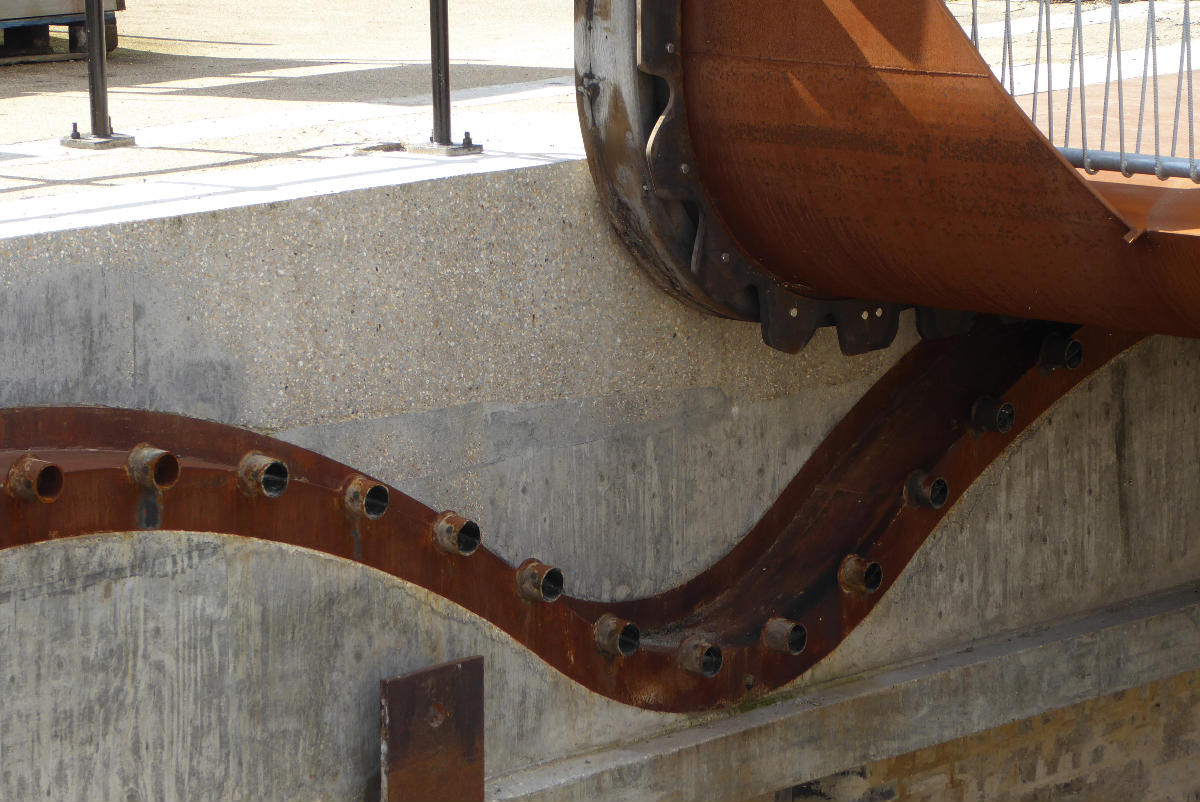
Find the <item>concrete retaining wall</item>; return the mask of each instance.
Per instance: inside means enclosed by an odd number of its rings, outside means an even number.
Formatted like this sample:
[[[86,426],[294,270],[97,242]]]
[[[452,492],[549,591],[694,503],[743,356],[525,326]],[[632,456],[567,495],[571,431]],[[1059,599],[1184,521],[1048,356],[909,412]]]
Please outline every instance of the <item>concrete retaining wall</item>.
[[[763,511],[825,432],[912,340],[912,334],[888,352],[845,361],[828,330],[797,358],[764,348],[756,325],[718,320],[687,308],[661,293],[635,266],[602,215],[584,162],[364,190],[172,218],[6,240],[7,266],[0,271],[0,405],[88,403],[175,412],[271,432],[369,471],[439,508],[455,507],[483,523],[487,544],[515,563],[536,552],[566,569],[572,592],[596,597],[641,595],[671,586],[722,554]]]
[[[664,296],[632,266],[600,213],[584,165],[576,163],[5,241],[10,260],[0,275],[1,404],[97,403],[178,412],[268,431],[374,474],[438,508],[456,508],[481,522],[487,544],[513,563],[533,554],[564,567],[570,591],[595,598],[627,598],[671,587],[709,564],[737,541],[855,398],[911,343],[911,332],[889,352],[846,360],[827,331],[795,358],[766,350],[753,326],[704,317]],[[685,725],[739,727],[753,748],[754,727],[738,714],[681,717],[646,713],[607,701],[567,682],[490,626],[420,591],[352,565],[285,548],[202,535],[143,533],[0,552],[0,797],[359,797],[369,789],[377,755],[376,687],[382,677],[475,652],[486,655],[489,794],[553,796],[580,751],[638,742],[648,762],[657,736]],[[789,693],[836,686],[851,677],[1200,579],[1199,511],[1196,507],[1200,344],[1159,337],[1139,347],[1087,382],[1036,425],[967,493],[863,627]],[[862,763],[862,753],[847,751],[807,765],[780,753],[768,790]],[[967,708],[898,750],[1004,723]],[[724,798],[750,787],[736,771],[713,776],[707,791]],[[975,691],[964,678],[929,700],[955,710]],[[1065,698],[1010,677],[1030,705]],[[630,769],[628,794],[669,798],[678,788],[641,786]],[[1149,665],[1112,681],[1130,686],[1160,678]],[[1038,677],[1054,676],[1056,658],[1048,651],[1035,662]],[[536,782],[515,775],[546,760]]]

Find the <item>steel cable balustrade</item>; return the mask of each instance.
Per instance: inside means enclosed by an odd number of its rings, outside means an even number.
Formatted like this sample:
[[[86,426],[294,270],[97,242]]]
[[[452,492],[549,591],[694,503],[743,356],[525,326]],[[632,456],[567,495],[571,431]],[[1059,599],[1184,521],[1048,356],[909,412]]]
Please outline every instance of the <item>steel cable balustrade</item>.
[[[1031,4],[1014,4],[1013,0],[972,0],[969,4],[949,1],[949,7],[1006,90],[1071,164],[1093,173],[1101,171],[1154,175],[1161,179],[1184,177],[1200,184],[1200,168],[1196,156],[1190,0],[1097,3],[1037,1]],[[1098,76],[1103,71],[1103,95],[1099,119],[1088,118],[1087,92],[1090,76]],[[1068,28],[1071,34],[1067,60],[1054,61],[1056,31],[1063,45]],[[1141,49],[1124,49],[1122,29],[1128,34],[1141,37]],[[1160,60],[1164,69],[1176,68],[1173,83],[1165,72],[1160,83]],[[1163,111],[1174,109],[1169,122],[1164,120]],[[1055,11],[1051,6],[1069,6],[1070,10]],[[1111,115],[1115,95],[1115,120]],[[1062,112],[1056,115],[1056,100]]]

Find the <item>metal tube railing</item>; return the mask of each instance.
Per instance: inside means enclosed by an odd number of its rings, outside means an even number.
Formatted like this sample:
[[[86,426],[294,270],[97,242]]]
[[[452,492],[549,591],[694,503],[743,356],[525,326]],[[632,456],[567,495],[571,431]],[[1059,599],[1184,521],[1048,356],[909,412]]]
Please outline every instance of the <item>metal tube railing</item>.
[[[472,141],[469,131],[465,131],[461,143],[453,143],[451,128],[451,106],[450,85],[448,0],[430,0],[431,79],[432,85],[433,133],[427,143],[410,143],[406,147],[410,152],[455,156],[478,153],[482,151],[482,147]]]
[[[71,147],[100,149],[135,145],[133,136],[114,133],[108,103],[106,23],[102,0],[84,0],[84,28],[87,52],[89,97],[91,132],[86,136],[80,134],[77,123],[73,123],[71,134],[61,140],[62,145]]]
[[[91,119],[91,130],[93,137],[111,138],[113,132],[108,108],[107,87],[105,25],[103,6],[103,0],[85,0],[85,32],[88,45],[88,77]]]
[[[449,67],[448,22],[448,0],[430,0],[431,59],[432,75],[432,99],[434,114],[434,122],[432,142],[437,145],[446,146],[451,145]]]

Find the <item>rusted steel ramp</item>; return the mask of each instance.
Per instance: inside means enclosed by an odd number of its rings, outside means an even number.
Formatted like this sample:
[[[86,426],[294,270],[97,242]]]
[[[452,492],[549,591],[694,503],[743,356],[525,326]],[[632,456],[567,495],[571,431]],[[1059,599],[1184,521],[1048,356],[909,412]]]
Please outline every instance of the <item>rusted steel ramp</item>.
[[[937,310],[953,310],[1188,336],[1200,336],[1200,241],[1196,237],[1196,189],[1157,182],[1095,180],[1070,165],[1011,98],[941,0],[899,4],[878,0],[773,0],[755,4],[711,1],[579,3],[576,50],[581,119],[595,177],[616,224],[649,269],[675,293],[720,313],[761,322],[767,343],[793,352],[821,325],[835,324],[847,354],[889,343],[899,308],[916,306],[918,327],[928,337],[968,329],[971,317]]]

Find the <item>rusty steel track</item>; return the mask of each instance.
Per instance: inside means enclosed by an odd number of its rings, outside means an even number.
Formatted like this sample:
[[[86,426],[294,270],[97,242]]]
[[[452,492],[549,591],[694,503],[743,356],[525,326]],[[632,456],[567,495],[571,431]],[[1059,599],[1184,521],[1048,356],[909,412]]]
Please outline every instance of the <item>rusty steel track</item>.
[[[303,547],[364,564],[432,591],[490,621],[568,677],[612,699],[654,710],[689,711],[729,705],[779,687],[821,659],[871,610],[954,502],[1021,431],[1081,380],[1140,338],[1136,335],[1084,329],[1071,338],[1042,324],[999,326],[984,323],[969,335],[920,343],[877,383],[838,425],[760,521],[727,556],[688,583],[654,598],[610,604],[574,599],[568,594],[570,566],[548,566],[532,559],[515,568],[479,544],[480,527],[458,515],[437,512],[396,490],[310,451],[238,428],[159,413],[82,407],[9,409],[0,412],[0,468],[6,477],[0,504],[4,524],[0,549],[89,534],[147,529],[198,531],[259,538]],[[1079,368],[1052,367],[1075,359],[1072,343],[1083,346]],[[1005,418],[998,400],[1015,408],[1015,425]]]

